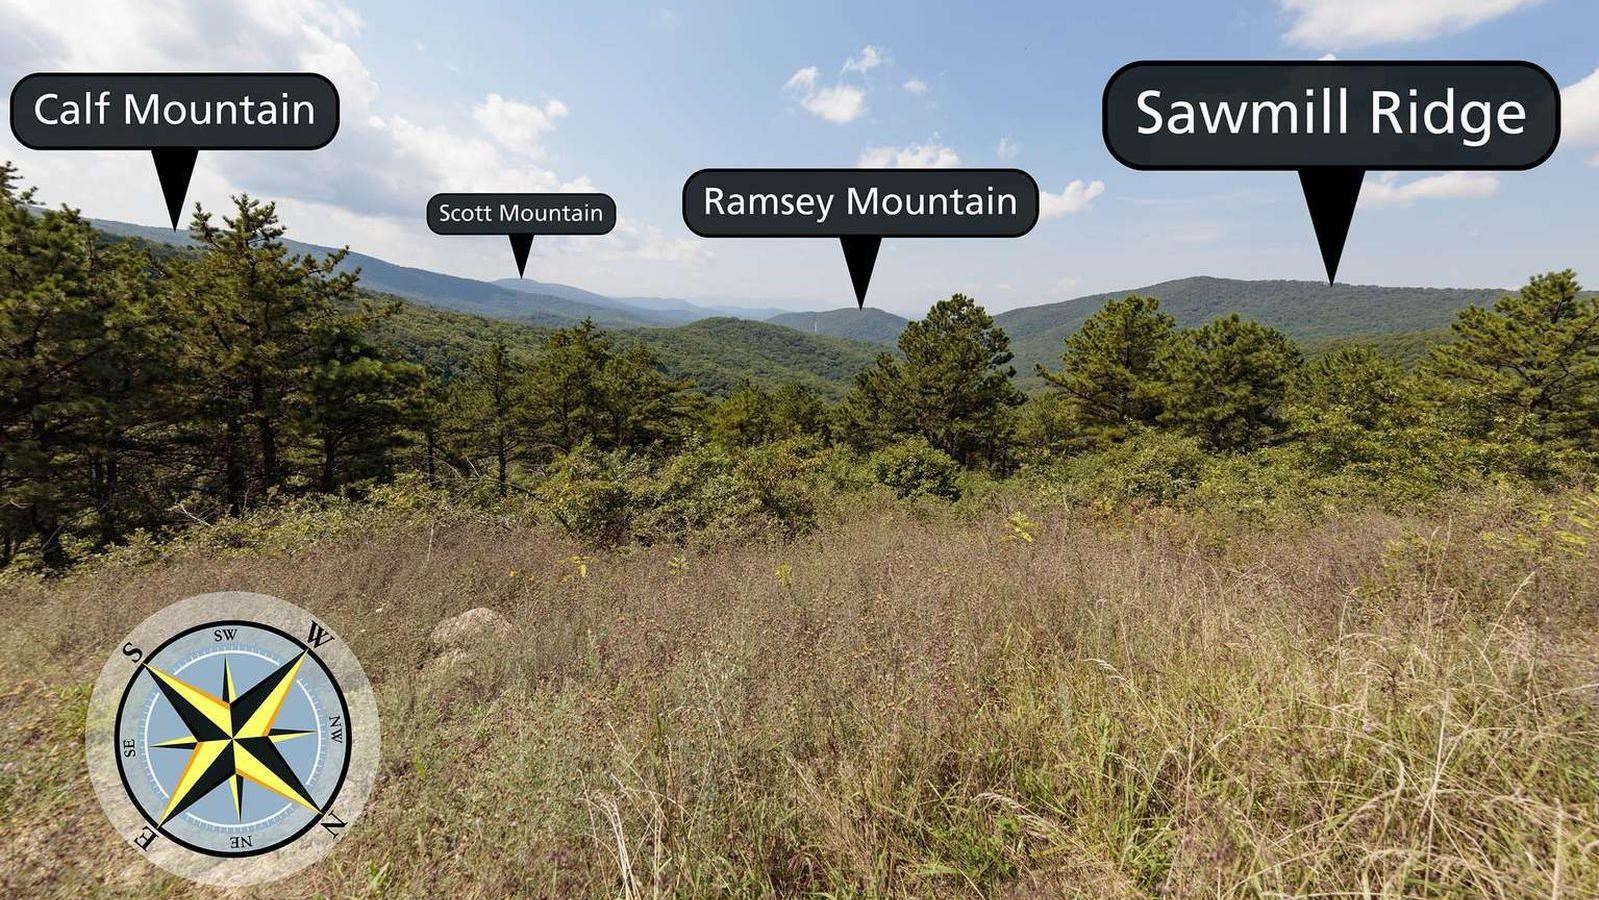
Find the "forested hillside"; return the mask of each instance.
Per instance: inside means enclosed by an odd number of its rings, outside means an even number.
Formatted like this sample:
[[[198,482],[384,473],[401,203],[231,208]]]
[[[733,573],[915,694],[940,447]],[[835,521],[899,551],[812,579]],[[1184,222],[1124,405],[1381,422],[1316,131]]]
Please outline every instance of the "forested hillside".
[[[893,345],[908,322],[902,317],[876,309],[843,308],[821,312],[792,312],[775,316],[767,321],[809,333],[836,336],[860,341]]]
[[[775,325],[740,319],[710,318],[671,328],[633,328],[611,332],[620,344],[641,346],[654,352],[663,370],[672,377],[692,381],[701,391],[714,396],[723,396],[747,381],[773,386],[791,383],[802,384],[822,396],[836,401],[846,393],[855,375],[869,365],[884,348],[857,342],[799,334]],[[454,312],[406,302],[393,306],[393,298],[373,294],[371,300],[390,303],[391,313],[373,326],[408,359],[450,376],[463,371],[472,359],[495,341],[525,353],[535,353],[555,329]]]
[[[469,313],[480,316],[548,326],[571,325],[586,319],[615,328],[670,324],[681,320],[608,302],[588,302],[588,298],[559,291],[515,290],[496,284],[399,265],[368,255],[284,239],[283,244],[293,254],[321,258],[337,257],[336,273],[360,273],[362,287],[368,291],[401,297],[446,310]],[[89,223],[104,234],[137,239],[153,245],[193,250],[198,246],[190,233],[102,220],[93,220]]]
[[[72,211],[38,213],[6,169],[1,382],[0,561],[56,569],[142,534],[161,535],[291,500],[324,496],[355,498],[407,477],[492,498],[535,497],[564,528],[604,543],[677,539],[717,521],[802,529],[815,517],[821,484],[880,483],[901,496],[960,497],[974,478],[1038,477],[1109,498],[1208,496],[1207,483],[1230,503],[1266,492],[1273,502],[1400,501],[1494,478],[1547,486],[1589,472],[1599,440],[1599,312],[1571,273],[1550,273],[1484,306],[1481,292],[1333,288],[1196,279],[1154,287],[1156,293],[989,315],[974,298],[954,295],[903,327],[890,349],[770,324],[717,317],[674,328],[604,329],[592,320],[554,329],[431,309],[370,292],[339,253],[294,253],[270,204],[240,196],[226,215],[196,214],[183,252],[102,236]],[[1365,314],[1385,327],[1449,324],[1448,341],[1419,345],[1426,331],[1352,331]],[[1344,347],[1297,343],[1354,333],[1361,337]],[[1014,348],[1021,343],[1046,362],[1040,376]]]
[[[1107,302],[1131,294],[1155,297],[1180,326],[1193,327],[1232,313],[1278,330],[1301,342],[1328,342],[1351,337],[1433,330],[1447,327],[1463,307],[1490,303],[1504,291],[1494,289],[1399,288],[1300,281],[1248,281],[1207,277],[1192,277],[1119,292],[1084,297],[1062,302],[1007,311],[995,317],[1015,337],[1019,371],[1030,372],[1035,364],[1053,365],[1057,361],[1060,343]]]

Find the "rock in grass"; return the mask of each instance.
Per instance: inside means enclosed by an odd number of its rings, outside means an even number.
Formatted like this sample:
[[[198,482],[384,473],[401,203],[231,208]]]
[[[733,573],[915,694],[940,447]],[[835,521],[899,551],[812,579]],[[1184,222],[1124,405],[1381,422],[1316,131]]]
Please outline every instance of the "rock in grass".
[[[436,649],[443,650],[471,648],[487,641],[503,638],[513,630],[511,623],[500,613],[485,607],[477,607],[441,621],[431,632],[430,641]]]

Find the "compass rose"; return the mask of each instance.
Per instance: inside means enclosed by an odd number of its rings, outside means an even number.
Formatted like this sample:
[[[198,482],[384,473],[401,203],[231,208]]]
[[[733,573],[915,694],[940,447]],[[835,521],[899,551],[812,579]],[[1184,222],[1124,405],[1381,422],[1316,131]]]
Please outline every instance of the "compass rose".
[[[362,670],[351,651],[325,623],[296,606],[265,595],[231,592],[183,600],[147,619],[111,654],[92,695],[86,740],[92,784],[115,827],[148,859],[183,876],[218,884],[254,884],[290,873],[332,849],[358,814],[376,775],[378,730],[376,704]]]
[[[279,742],[312,734],[309,729],[279,729],[272,726],[305,659],[303,651],[235,699],[231,665],[224,658],[222,694],[219,698],[152,666],[145,666],[188,729],[189,735],[153,744],[157,748],[190,750],[190,756],[159,820],[163,824],[224,783],[230,784],[235,811],[242,822],[242,787],[246,780],[315,812],[319,812],[303,784],[275,745]]]

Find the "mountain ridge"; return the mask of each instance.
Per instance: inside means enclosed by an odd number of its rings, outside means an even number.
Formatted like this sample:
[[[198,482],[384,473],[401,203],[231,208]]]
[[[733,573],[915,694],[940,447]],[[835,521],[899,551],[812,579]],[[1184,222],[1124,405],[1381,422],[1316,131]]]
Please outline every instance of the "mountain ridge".
[[[776,307],[729,306],[658,297],[612,297],[569,285],[507,279],[488,282],[399,265],[351,250],[340,268],[360,269],[363,288],[445,310],[544,327],[566,327],[586,318],[615,331],[657,329],[651,340],[689,355],[693,368],[720,386],[750,372],[797,372],[801,381],[840,374],[841,359],[867,365],[870,355],[861,348],[892,346],[909,320],[887,311],[846,307],[820,311],[784,311]],[[1248,280],[1195,276],[998,312],[993,318],[1010,336],[1019,380],[1028,387],[1038,387],[1037,366],[1058,367],[1063,341],[1107,301],[1133,294],[1154,295],[1179,326],[1192,327],[1232,313],[1282,331],[1307,347],[1324,347],[1345,340],[1363,340],[1382,346],[1408,346],[1406,335],[1442,333],[1463,307],[1490,303],[1507,290],[1499,288],[1429,288],[1339,284],[1282,279]],[[106,233],[177,246],[193,246],[187,233],[92,218],[91,223]],[[726,324],[734,319],[794,331],[812,339],[845,340],[853,349],[846,353],[824,341],[805,350],[762,328],[744,332]],[[334,249],[286,239],[291,252],[325,255]],[[742,367],[733,357],[746,352],[774,352],[783,363],[759,357]],[[671,339],[662,333],[714,319],[723,321]],[[730,340],[720,354],[698,342],[710,338]],[[806,351],[819,357],[797,367],[791,366]]]

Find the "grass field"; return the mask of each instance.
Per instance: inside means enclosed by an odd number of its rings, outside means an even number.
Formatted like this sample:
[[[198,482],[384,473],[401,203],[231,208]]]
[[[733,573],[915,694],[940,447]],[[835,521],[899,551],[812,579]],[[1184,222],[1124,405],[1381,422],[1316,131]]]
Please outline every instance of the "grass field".
[[[381,778],[347,844],[292,880],[232,896],[449,897],[861,896],[1132,897],[1284,896],[1595,897],[1599,884],[1599,552],[1535,507],[1564,501],[1470,496],[1413,517],[1352,512],[1304,525],[1224,525],[1158,509],[1109,516],[1013,498],[940,513],[875,502],[811,536],[784,544],[593,554],[542,528],[426,513],[375,514],[271,548],[220,554],[200,545],[137,564],[102,562],[57,582],[5,581],[0,660],[0,886],[8,896],[189,896],[205,892],[150,867],[108,827],[88,786],[80,743],[89,683],[115,642],[150,611],[185,595],[232,588],[272,592],[321,614],[354,646],[378,690],[384,727]],[[504,613],[516,631],[457,658],[440,658],[427,637],[439,620],[478,605]]]

